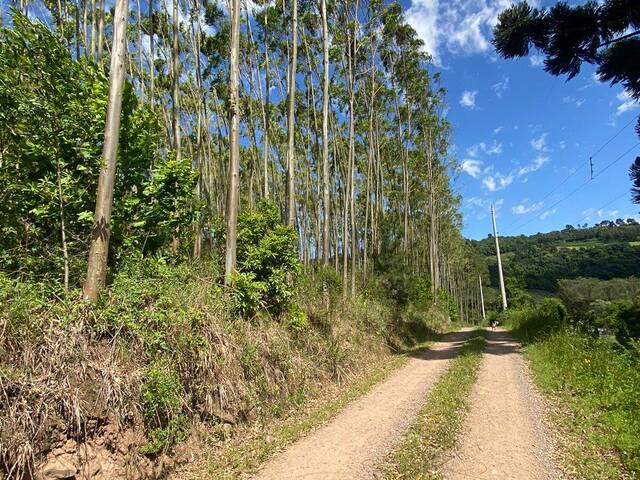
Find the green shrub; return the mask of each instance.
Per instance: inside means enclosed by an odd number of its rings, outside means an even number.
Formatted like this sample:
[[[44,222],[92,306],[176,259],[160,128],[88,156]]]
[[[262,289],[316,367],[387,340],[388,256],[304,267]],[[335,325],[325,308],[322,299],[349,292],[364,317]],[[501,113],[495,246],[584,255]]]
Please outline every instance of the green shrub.
[[[246,318],[254,316],[264,305],[262,299],[266,292],[266,286],[265,282],[256,281],[256,274],[252,272],[243,273],[235,272],[232,276],[233,292],[230,298],[231,309],[237,314]]]
[[[289,309],[294,293],[293,280],[302,268],[298,258],[297,245],[297,235],[294,229],[282,224],[279,211],[275,203],[268,201],[261,201],[254,210],[243,211],[238,218],[238,228],[237,267],[239,272],[234,278],[237,282],[232,294],[232,308],[236,313],[246,317],[252,317],[261,307],[275,315],[280,315]]]
[[[307,329],[309,325],[308,316],[300,307],[296,305],[292,305],[287,313],[285,323],[289,329],[295,332],[301,332]]]
[[[144,382],[141,389],[140,397],[148,433],[148,442],[140,451],[145,454],[156,454],[171,447],[175,442],[183,439],[188,429],[188,422],[182,412],[182,400],[184,389],[176,372],[164,362],[158,361],[153,364],[145,371]]]

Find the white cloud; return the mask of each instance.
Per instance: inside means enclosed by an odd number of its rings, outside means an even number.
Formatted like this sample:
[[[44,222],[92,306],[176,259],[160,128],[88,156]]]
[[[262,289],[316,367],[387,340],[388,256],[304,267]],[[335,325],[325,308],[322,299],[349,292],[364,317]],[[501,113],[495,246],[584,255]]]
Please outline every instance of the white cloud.
[[[534,159],[531,163],[511,171],[507,176],[497,172],[486,176],[482,182],[484,187],[493,192],[500,190],[508,186],[516,179],[533,172],[539,170],[542,166],[550,161],[550,158],[546,156],[540,155]],[[493,170],[493,167],[487,167],[483,173],[487,174]],[[526,178],[521,181],[526,182]]]
[[[489,175],[483,179],[483,184],[489,191],[494,192],[505,188],[512,183],[513,179],[513,175],[511,174],[505,176],[499,173],[494,174],[496,175]]]
[[[532,163],[518,169],[517,174],[519,176],[525,175],[539,170],[542,166],[550,161],[549,157],[542,155],[534,159]]]
[[[497,186],[495,179],[491,176],[488,176],[483,179],[483,184],[489,191],[494,192],[498,189]]]
[[[497,200],[493,202],[489,199],[477,197],[471,197],[464,200],[468,208],[480,210],[480,212],[489,212],[492,204],[497,211],[499,211],[501,206],[505,203],[503,198]],[[477,218],[482,218],[486,215],[482,215],[482,217]]]
[[[436,64],[441,65],[444,50],[454,53],[465,54],[483,53],[491,50],[490,40],[492,35],[492,29],[496,25],[498,14],[514,2],[511,0],[411,0],[410,5],[406,12],[407,21],[416,31],[418,35],[425,43],[425,49],[433,58]]]
[[[510,79],[508,76],[504,76],[502,81],[492,85],[492,89],[498,98],[501,98],[508,88]]]
[[[521,204],[514,206],[511,210],[513,214],[520,215],[525,214],[537,211],[543,208],[544,205],[543,202],[537,202],[530,205]]]
[[[470,176],[474,178],[478,178],[482,171],[482,162],[478,160],[472,159],[465,159],[461,165],[461,169]]]
[[[544,58],[541,56],[536,54],[529,57],[530,65],[533,67],[539,67],[543,66],[544,62]]]
[[[546,146],[546,138],[548,134],[547,133],[543,133],[540,137],[531,139],[530,144],[533,149],[537,151],[543,152],[548,150]]]
[[[555,209],[545,211],[538,217],[542,220],[544,220],[548,217],[557,213],[557,208],[553,208]]]
[[[596,210],[595,208],[589,208],[582,211],[582,215],[585,216],[585,220],[588,221],[599,219],[608,219],[615,220],[619,215],[619,210],[608,210],[600,209]]]
[[[640,103],[633,99],[628,91],[624,89],[624,91],[617,95],[616,98],[623,103],[618,106],[616,112],[617,115],[620,115],[630,110],[640,107]]]
[[[584,105],[585,99],[578,99],[572,96],[566,96],[562,98],[563,103],[572,104],[576,106],[578,108],[582,106],[583,103]]]
[[[461,106],[465,108],[472,109],[476,109],[476,99],[477,91],[469,91],[465,90],[462,94],[459,102]]]
[[[467,150],[467,154],[473,157],[477,157],[479,152],[481,151],[486,154],[489,155],[499,154],[502,153],[502,143],[499,143],[494,140],[490,145],[485,142],[480,142],[471,146]]]
[[[496,135],[501,132],[504,128],[504,126],[500,126],[498,127],[493,130],[493,134]]]

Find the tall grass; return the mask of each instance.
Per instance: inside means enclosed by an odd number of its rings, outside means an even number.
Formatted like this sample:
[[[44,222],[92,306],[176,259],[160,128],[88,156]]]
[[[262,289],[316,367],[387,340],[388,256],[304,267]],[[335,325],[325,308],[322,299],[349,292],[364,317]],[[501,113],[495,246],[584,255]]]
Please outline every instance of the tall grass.
[[[537,308],[508,312],[504,318],[516,336],[525,346],[526,355],[530,360],[535,379],[541,388],[555,399],[554,417],[564,435],[560,435],[561,441],[568,451],[568,467],[577,473],[578,478],[601,479],[640,478],[640,352],[637,347],[624,348],[610,339],[592,337],[575,328],[567,321],[565,308],[557,300],[547,299]]]
[[[53,299],[37,285],[21,282],[0,273],[0,399],[0,477],[28,477],[49,452],[61,446],[68,438],[80,442],[102,435],[106,424],[120,432],[135,432],[139,441],[132,449],[133,460],[142,462],[170,453],[196,428],[203,428],[216,440],[226,439],[231,428],[267,423],[300,409],[326,389],[368,375],[394,351],[433,334],[426,322],[429,315],[406,308],[399,313],[393,300],[365,290],[354,300],[342,300],[340,282],[330,282],[318,275],[300,278],[295,300],[306,321],[293,323],[288,315],[275,316],[265,311],[249,320],[233,314],[217,280],[221,277],[215,262],[173,265],[160,259],[134,259],[120,268],[97,305],[87,305],[76,291],[63,299]],[[104,447],[117,452],[117,443]]]

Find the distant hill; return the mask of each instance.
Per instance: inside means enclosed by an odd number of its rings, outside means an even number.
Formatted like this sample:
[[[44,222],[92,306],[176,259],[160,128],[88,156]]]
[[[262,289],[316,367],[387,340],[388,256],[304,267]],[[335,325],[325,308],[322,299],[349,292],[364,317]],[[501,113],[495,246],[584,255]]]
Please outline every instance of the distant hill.
[[[622,278],[640,274],[640,224],[632,219],[625,220],[619,219],[615,221],[604,221],[592,227],[576,227],[569,225],[562,230],[528,236],[527,235],[500,237],[500,247],[503,254],[503,264],[505,276],[520,281],[529,289],[542,290],[552,292],[557,290],[557,279],[567,278],[588,277],[603,279]],[[497,263],[495,256],[495,245],[493,236],[489,235],[486,239],[471,242],[487,260],[492,285],[498,285]]]

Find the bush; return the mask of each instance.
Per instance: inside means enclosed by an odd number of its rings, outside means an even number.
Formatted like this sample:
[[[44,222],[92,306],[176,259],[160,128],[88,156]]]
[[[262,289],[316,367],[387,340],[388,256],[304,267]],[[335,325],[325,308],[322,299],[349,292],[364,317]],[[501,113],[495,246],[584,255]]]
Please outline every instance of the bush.
[[[254,316],[261,307],[276,316],[288,311],[294,293],[293,280],[302,268],[298,258],[297,247],[297,235],[294,229],[282,224],[279,211],[275,203],[268,201],[261,201],[255,209],[242,212],[238,218],[237,259],[238,273],[233,277],[236,282],[232,297],[232,308],[236,313],[245,317]]]
[[[141,453],[148,454],[156,454],[171,447],[176,442],[185,438],[188,427],[188,422],[182,412],[183,387],[177,373],[166,364],[162,362],[155,362],[146,370],[140,396],[147,427],[149,431],[148,435],[149,439],[148,443],[141,448]]]

